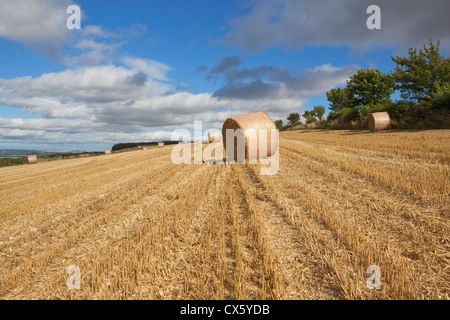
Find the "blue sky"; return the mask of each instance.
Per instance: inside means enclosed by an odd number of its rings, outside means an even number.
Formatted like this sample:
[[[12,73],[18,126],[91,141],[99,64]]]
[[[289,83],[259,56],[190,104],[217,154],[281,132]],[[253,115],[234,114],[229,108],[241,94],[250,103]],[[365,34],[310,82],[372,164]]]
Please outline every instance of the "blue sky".
[[[202,119],[204,128],[220,128],[226,118],[248,112],[264,110],[275,120],[285,119],[290,112],[302,113],[318,104],[328,107],[325,93],[332,88],[344,86],[347,79],[360,68],[377,68],[386,73],[395,68],[390,56],[406,56],[409,47],[420,47],[430,39],[439,40],[444,54],[448,54],[450,43],[448,14],[450,6],[448,1],[435,0],[432,7],[424,1],[409,0],[387,1],[318,0],[290,1],[285,0],[219,1],[130,1],[0,0],[0,148],[103,150],[119,142],[170,140],[172,131],[179,128],[192,129],[194,121]],[[68,30],[66,7],[77,4],[82,10],[81,30]],[[381,10],[381,30],[369,30],[366,26],[367,6],[377,4]]]

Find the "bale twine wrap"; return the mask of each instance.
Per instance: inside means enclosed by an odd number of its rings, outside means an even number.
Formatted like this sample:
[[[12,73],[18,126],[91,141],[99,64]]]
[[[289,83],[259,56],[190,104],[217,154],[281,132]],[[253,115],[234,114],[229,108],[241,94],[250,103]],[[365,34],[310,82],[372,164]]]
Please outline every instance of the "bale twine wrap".
[[[28,155],[27,157],[29,165],[30,164],[36,164],[38,163],[37,159],[37,155]]]
[[[245,148],[245,160],[254,159],[263,159],[274,155],[278,146],[278,139],[272,143],[271,140],[271,136],[272,130],[276,130],[276,126],[268,114],[263,111],[258,111],[260,112],[251,113],[238,116],[233,118],[229,118],[224,122],[222,130],[222,138],[224,147],[226,150],[226,130],[231,129],[235,130],[240,129],[243,131],[245,138],[244,144]],[[263,129],[267,130],[267,151],[261,154],[259,145],[260,137],[259,129]],[[249,154],[250,151],[249,146],[249,138],[246,133],[251,129],[255,130],[257,139],[257,147],[253,149],[253,154]],[[234,140],[234,159],[237,160],[237,145],[238,147],[237,139]]]
[[[163,148],[164,146],[164,142],[158,142],[158,148]]]
[[[390,118],[388,113],[386,112],[375,112],[377,113],[373,113],[369,114],[368,119],[368,124],[369,130],[373,132],[388,129],[390,124]]]
[[[221,139],[220,132],[216,130],[208,132],[208,139],[210,143],[214,142],[218,142],[222,140]]]
[[[105,150],[105,154],[110,154],[113,152],[110,150]]]

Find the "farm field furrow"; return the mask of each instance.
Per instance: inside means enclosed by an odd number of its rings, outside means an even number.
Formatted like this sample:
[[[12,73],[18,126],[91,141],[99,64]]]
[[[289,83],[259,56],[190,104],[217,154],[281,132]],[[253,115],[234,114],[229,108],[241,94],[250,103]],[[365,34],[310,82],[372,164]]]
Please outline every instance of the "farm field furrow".
[[[174,165],[170,159],[173,146],[87,158],[62,160],[0,169],[0,299],[401,299],[449,299],[450,293],[450,165],[450,130],[410,132],[318,131],[290,131],[280,133],[279,170],[275,176],[261,176],[261,165],[210,164]],[[374,265],[381,271],[381,289],[369,290],[366,284],[367,268]],[[78,266],[81,274],[81,289],[69,290],[67,267]]]

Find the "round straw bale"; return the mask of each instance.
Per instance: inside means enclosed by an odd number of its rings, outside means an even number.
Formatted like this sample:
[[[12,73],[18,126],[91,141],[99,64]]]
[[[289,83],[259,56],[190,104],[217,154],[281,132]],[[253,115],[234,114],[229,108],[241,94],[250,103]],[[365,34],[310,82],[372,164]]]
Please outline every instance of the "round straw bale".
[[[233,118],[229,118],[224,122],[222,130],[222,138],[224,147],[226,150],[226,130],[231,129],[236,130],[241,129],[245,136],[244,146],[245,145],[245,160],[254,159],[263,159],[268,157],[274,155],[278,146],[278,140],[271,142],[271,136],[272,130],[276,130],[276,126],[268,114],[263,111],[258,111],[260,112],[251,113],[238,116]],[[266,154],[260,154],[260,148],[259,144],[260,136],[260,129],[265,129],[267,133],[267,150]],[[246,133],[251,129],[255,130],[257,139],[257,147],[253,149],[253,154],[249,154],[250,151],[249,146],[249,139]],[[238,144],[236,139],[234,143],[234,159],[237,160],[237,148]]]
[[[164,142],[158,142],[158,146],[159,148],[163,148],[164,146]]]
[[[390,118],[388,113],[386,112],[375,112],[377,113],[373,113],[369,114],[368,119],[368,124],[369,130],[373,132],[388,129],[390,124]]]
[[[105,154],[111,154],[112,153],[111,150],[105,150]]]
[[[220,132],[216,130],[208,132],[208,139],[210,143],[215,142],[221,141],[221,139]]]
[[[29,155],[27,156],[28,160],[28,163],[31,164],[37,164],[38,160],[37,162],[37,155]]]

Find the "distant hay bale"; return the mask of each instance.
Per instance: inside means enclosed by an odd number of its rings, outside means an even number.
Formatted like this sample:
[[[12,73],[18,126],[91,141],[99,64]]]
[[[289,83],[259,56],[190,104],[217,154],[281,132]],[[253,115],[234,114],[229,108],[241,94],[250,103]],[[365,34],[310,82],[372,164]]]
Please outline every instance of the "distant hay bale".
[[[113,152],[110,150],[105,150],[105,154],[110,154]]]
[[[27,156],[28,160],[28,163],[31,164],[36,164],[38,163],[37,159],[37,155],[29,155]]]
[[[368,124],[369,130],[373,132],[377,131],[381,131],[389,128],[390,124],[390,118],[388,113],[386,112],[375,112],[377,113],[373,113],[369,114],[368,119]]]
[[[163,143],[165,142],[158,142],[158,148],[163,148],[165,144]]]
[[[224,147],[226,150],[226,138],[227,140],[226,131],[228,129],[232,129],[234,130],[241,129],[244,134],[245,138],[244,144],[245,148],[245,160],[254,159],[263,159],[274,155],[278,146],[278,140],[271,142],[271,135],[273,130],[276,130],[276,126],[268,114],[262,111],[238,116],[233,118],[229,118],[224,122],[222,130],[222,138]],[[260,136],[260,130],[265,128],[267,134],[267,151],[262,154],[261,155],[259,141],[265,138],[264,136]],[[256,148],[250,151],[248,134],[251,129],[255,130],[257,139],[258,140]],[[236,137],[234,144],[234,160],[237,160],[237,150],[238,142]]]
[[[208,140],[211,144],[213,142],[217,142],[221,141],[221,136],[219,131],[215,130],[213,131],[208,132]]]

